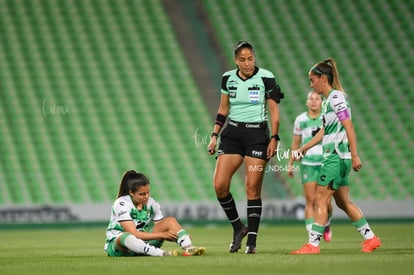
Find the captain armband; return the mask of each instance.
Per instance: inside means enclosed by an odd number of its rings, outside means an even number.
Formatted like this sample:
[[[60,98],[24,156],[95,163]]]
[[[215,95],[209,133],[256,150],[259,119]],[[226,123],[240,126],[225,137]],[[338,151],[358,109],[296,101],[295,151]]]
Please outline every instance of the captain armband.
[[[225,124],[227,116],[225,116],[219,113],[217,113],[216,120],[215,119],[215,124],[219,125],[221,127]]]
[[[336,114],[339,120],[342,121],[351,117],[348,111],[348,109],[344,109],[342,110],[337,113]]]

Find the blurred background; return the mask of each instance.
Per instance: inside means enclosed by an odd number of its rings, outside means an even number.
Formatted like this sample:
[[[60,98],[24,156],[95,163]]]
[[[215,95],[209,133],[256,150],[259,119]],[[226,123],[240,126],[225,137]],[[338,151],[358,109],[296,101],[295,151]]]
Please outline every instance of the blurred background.
[[[328,57],[336,59],[344,87],[350,96],[360,155],[365,169],[351,175],[351,195],[370,217],[392,218],[399,217],[414,218],[414,94],[412,90],[414,86],[414,2],[409,0],[345,0],[341,1],[291,0],[65,0],[0,0],[0,224],[81,221],[107,221],[123,173],[130,168],[142,172],[150,178],[153,197],[162,203],[166,212],[182,219],[202,221],[223,218],[212,187],[215,158],[207,154],[206,150],[219,102],[221,77],[225,71],[235,68],[233,50],[238,41],[247,40],[254,46],[258,65],[273,72],[285,95],[280,107],[280,156],[271,160],[265,175],[263,191],[265,219],[300,219],[303,207],[302,188],[299,175],[289,180],[285,169],[292,137],[294,117],[306,110],[305,101],[309,88],[308,71],[315,63]],[[233,179],[232,192],[240,204],[245,203],[243,172]]]

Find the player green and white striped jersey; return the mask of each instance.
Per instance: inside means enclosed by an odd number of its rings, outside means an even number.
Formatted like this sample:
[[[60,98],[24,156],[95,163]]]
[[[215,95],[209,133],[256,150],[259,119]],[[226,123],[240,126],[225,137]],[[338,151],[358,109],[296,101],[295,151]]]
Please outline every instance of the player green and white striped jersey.
[[[313,118],[309,117],[308,113],[304,112],[297,116],[294,123],[294,127],[293,134],[301,136],[301,145],[305,144],[313,138],[317,132],[321,129],[322,125],[322,115],[320,114],[317,118]],[[309,149],[301,160],[301,163],[305,165],[316,166],[321,166],[323,157],[322,144],[320,143]]]
[[[106,237],[107,242],[118,236],[120,233],[125,232],[119,222],[124,221],[133,221],[138,231],[147,231],[152,225],[152,221],[157,221],[163,219],[163,215],[160,204],[150,197],[147,203],[142,210],[138,210],[133,203],[131,198],[128,194],[120,197],[116,199],[112,207],[111,215],[108,227],[107,226]]]
[[[229,95],[230,107],[229,113],[228,115],[229,119],[239,122],[257,123],[269,120],[268,119],[267,103],[266,101],[269,97],[270,92],[280,93],[280,90],[276,89],[276,83],[274,75],[270,71],[260,68],[256,68],[256,69],[252,76],[245,80],[239,77],[237,69],[229,71],[223,74],[222,81],[221,93]]]
[[[349,150],[348,141],[345,129],[342,125],[341,121],[348,118],[351,118],[351,110],[348,99],[345,94],[340,91],[336,90],[332,90],[322,104],[323,120],[324,130],[324,134],[322,142],[323,150],[324,157],[328,156],[334,152],[338,154],[340,158],[347,159],[351,159],[351,155]]]

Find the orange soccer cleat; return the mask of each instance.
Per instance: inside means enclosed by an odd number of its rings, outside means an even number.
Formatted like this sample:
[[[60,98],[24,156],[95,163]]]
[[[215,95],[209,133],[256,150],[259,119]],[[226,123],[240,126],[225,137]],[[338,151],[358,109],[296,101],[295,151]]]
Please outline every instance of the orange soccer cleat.
[[[361,251],[366,253],[370,253],[371,252],[377,248],[381,246],[381,240],[376,236],[373,237],[373,238],[366,240],[365,241],[361,243],[362,247]]]
[[[304,245],[300,248],[301,249],[295,250],[290,252],[290,254],[318,254],[320,253],[320,249],[319,246],[316,246],[316,247],[309,243]]]

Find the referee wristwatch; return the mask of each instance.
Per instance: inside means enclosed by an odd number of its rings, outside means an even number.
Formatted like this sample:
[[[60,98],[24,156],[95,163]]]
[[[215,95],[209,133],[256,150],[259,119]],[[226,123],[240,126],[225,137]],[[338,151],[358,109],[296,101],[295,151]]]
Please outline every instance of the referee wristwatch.
[[[274,138],[277,142],[278,140],[279,142],[280,138],[278,134],[274,134],[276,135],[272,135],[271,138],[272,140]]]

